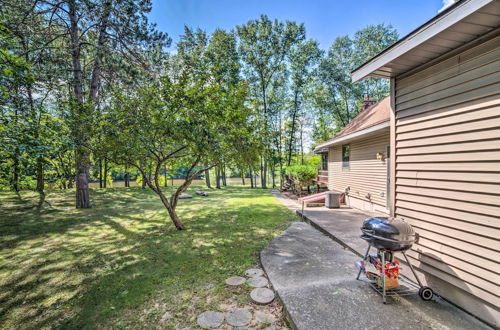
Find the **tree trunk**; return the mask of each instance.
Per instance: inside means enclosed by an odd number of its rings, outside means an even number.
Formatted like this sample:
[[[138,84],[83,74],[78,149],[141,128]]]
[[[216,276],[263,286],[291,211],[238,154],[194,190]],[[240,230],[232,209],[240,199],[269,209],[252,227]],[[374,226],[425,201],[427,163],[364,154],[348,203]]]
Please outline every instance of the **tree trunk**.
[[[102,164],[102,158],[101,160],[100,158],[98,167],[99,169],[99,188],[103,188],[103,182],[102,169],[103,171]]]
[[[108,174],[108,162],[106,158],[104,161],[104,188],[107,188]]]
[[[303,123],[301,123],[300,130],[300,141],[301,157],[301,164],[304,165],[304,156],[303,139]]]
[[[129,178],[128,167],[129,166],[125,165],[124,172],[124,187],[128,187],[130,186],[129,183]]]
[[[251,188],[254,188],[254,182],[252,170],[250,168],[250,178]]]
[[[37,159],[37,182],[36,191],[40,193],[43,193],[44,189],[44,169],[43,158],[40,156],[38,156]]]
[[[263,165],[261,180],[261,186],[263,189],[267,189],[267,161],[265,157],[264,156]]]
[[[245,186],[245,175],[244,170],[241,170],[241,173],[242,185]]]
[[[83,88],[83,78],[81,66],[80,55],[81,46],[79,34],[77,11],[75,0],[68,1],[70,24],[70,37],[73,73],[73,83],[75,108],[77,123],[74,134],[76,145],[75,156],[76,178],[76,208],[91,208],[88,183],[90,164],[90,154],[85,148],[88,137],[88,133],[89,129],[88,125],[87,112],[84,105]]]
[[[226,166],[222,165],[222,182],[224,187],[228,186],[227,185],[226,178],[226,172],[225,167]]]
[[[19,156],[20,150],[18,146],[16,144],[15,151],[15,152],[13,156],[13,166],[12,187],[13,189],[17,194],[20,190],[19,183],[20,171]]]
[[[39,154],[36,160],[36,176],[37,180],[36,191],[40,193],[40,198],[44,200],[45,198],[45,194],[43,194],[44,190],[44,163],[43,156]],[[42,115],[42,111],[37,113],[35,110],[35,105],[34,103],[32,89],[29,84],[27,87],[27,94],[30,106],[31,111],[33,115],[37,117],[37,123],[36,128],[34,134],[34,138],[38,141],[40,134],[40,130]],[[26,62],[29,63],[30,61],[27,51],[26,56]]]
[[[170,217],[175,226],[177,230],[185,230],[185,227],[178,216],[174,207],[170,204],[165,196],[161,190],[158,190],[157,193],[159,196],[164,206],[166,207]]]
[[[221,177],[220,168],[218,165],[216,168],[216,187],[217,189],[221,189],[221,184],[220,186]]]
[[[291,166],[291,161],[292,153],[294,142],[296,123],[296,119],[298,112],[299,107],[298,98],[298,93],[299,92],[295,91],[294,96],[294,108],[292,116],[292,124],[290,132],[289,141],[288,153],[287,166]]]
[[[174,224],[177,230],[185,230],[185,228],[177,214],[175,209],[169,208],[167,207],[168,212],[170,217]]]
[[[275,173],[274,166],[275,166],[274,164],[271,168],[271,172],[272,184],[273,190],[275,187]]]
[[[165,165],[164,170],[164,187],[167,187],[168,179],[167,172],[167,168]]]
[[[213,188],[211,187],[210,176],[209,170],[205,170],[205,179],[207,188],[211,188],[209,189]]]
[[[12,155],[13,163],[13,170],[11,182],[12,189],[17,193],[18,193],[20,189],[19,185],[20,169],[20,160],[19,162],[20,149],[18,144],[16,144],[14,154]],[[16,106],[14,119],[15,121],[15,126],[19,125],[18,124],[18,110]]]

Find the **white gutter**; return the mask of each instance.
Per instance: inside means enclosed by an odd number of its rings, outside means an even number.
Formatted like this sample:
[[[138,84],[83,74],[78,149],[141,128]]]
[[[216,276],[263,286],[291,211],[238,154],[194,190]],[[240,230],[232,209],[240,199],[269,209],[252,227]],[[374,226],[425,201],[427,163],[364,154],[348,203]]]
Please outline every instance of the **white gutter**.
[[[367,128],[338,138],[330,141],[325,142],[317,146],[316,146],[315,150],[323,148],[328,147],[356,138],[375,132],[382,129],[390,127],[390,121],[387,121],[380,124],[373,126]]]
[[[449,8],[449,11],[443,11],[441,15],[437,15],[436,18],[431,20],[399,41],[395,44],[379,54],[363,65],[352,72],[352,83],[367,78],[372,73],[418,46],[457,23],[478,10],[496,0],[464,0],[456,4],[456,8]]]

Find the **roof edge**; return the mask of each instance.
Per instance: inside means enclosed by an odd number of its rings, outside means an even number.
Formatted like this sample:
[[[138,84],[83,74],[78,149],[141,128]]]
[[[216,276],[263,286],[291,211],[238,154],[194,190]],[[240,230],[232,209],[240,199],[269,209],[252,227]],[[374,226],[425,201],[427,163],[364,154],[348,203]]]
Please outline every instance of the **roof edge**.
[[[332,146],[345,141],[360,137],[362,137],[368,134],[390,127],[390,120],[388,120],[383,122],[369,127],[359,131],[354,132],[350,134],[340,137],[337,139],[333,139],[320,144],[314,148],[315,151],[323,148]]]
[[[454,24],[476,11],[490,3],[496,0],[461,0],[450,6],[399,40],[352,71],[351,74],[352,82],[356,82],[367,78],[375,71],[421,44],[430,38],[445,30]]]

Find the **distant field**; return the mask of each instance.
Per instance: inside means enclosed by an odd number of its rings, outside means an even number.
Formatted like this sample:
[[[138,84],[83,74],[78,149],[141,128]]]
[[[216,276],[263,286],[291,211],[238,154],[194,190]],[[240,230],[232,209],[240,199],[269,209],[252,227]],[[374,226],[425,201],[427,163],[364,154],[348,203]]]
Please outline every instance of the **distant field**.
[[[283,230],[294,216],[266,190],[243,187],[228,187],[221,190],[209,190],[209,197],[198,197],[180,201],[179,214],[188,230],[180,232],[175,230],[157,196],[148,189],[130,188],[92,189],[93,208],[88,210],[74,210],[74,191],[48,191],[47,200],[51,204],[38,213],[36,206],[39,197],[33,192],[22,192],[21,198],[11,193],[0,193],[0,324],[2,329],[80,328],[155,328],[166,311],[173,317],[161,326],[166,329],[181,328],[194,328],[197,315],[205,309],[217,309],[220,304],[236,296],[223,285],[224,278],[240,273],[257,263],[256,255],[272,238]],[[206,188],[201,186],[193,186],[187,193]],[[240,299],[248,299],[245,294]]]

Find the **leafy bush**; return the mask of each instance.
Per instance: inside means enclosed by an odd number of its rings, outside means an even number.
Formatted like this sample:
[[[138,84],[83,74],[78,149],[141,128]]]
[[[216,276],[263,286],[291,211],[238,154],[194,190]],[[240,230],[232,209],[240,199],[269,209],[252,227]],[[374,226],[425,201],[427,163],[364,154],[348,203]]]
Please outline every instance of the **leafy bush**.
[[[309,186],[312,182],[312,181],[317,175],[317,166],[305,165],[293,165],[285,168],[284,171],[287,176],[293,181],[296,186],[300,187]]]

